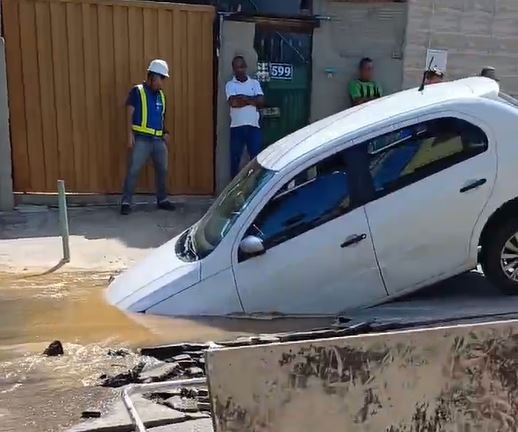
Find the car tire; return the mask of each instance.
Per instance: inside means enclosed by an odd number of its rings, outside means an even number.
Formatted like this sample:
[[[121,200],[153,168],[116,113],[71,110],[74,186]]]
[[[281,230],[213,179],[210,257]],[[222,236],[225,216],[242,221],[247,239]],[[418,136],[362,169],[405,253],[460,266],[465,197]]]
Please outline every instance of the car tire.
[[[486,242],[483,246],[483,258],[481,263],[485,276],[505,294],[510,295],[518,295],[518,219],[512,218],[501,223],[488,234]]]

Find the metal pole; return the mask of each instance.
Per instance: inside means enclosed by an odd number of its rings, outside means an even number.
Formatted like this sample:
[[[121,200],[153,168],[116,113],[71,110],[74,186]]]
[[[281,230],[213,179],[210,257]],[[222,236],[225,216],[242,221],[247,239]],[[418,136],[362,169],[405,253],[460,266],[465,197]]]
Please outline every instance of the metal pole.
[[[59,219],[60,231],[62,239],[63,253],[63,261],[68,263],[70,260],[69,232],[68,217],[65,188],[65,184],[63,180],[58,180],[57,182],[59,205]]]

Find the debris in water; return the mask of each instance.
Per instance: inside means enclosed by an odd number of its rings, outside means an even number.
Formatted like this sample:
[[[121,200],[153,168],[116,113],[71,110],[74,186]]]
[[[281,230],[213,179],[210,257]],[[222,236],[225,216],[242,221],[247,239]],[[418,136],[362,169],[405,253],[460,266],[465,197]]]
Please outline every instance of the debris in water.
[[[119,349],[110,349],[107,354],[108,356],[117,357],[125,357],[129,355],[130,355],[131,352],[127,349],[123,348]]]
[[[139,382],[146,383],[165,381],[176,377],[182,374],[182,372],[178,363],[169,363],[161,362],[158,364],[147,364],[144,368],[139,375]]]
[[[83,411],[81,415],[81,418],[85,419],[94,418],[99,418],[101,417],[101,413],[100,411],[90,410],[86,410],[88,411]]]
[[[64,355],[64,352],[62,343],[58,340],[57,340],[55,341],[54,341],[47,347],[43,353],[43,355],[50,356],[59,356]]]
[[[107,387],[116,388],[124,386],[128,384],[140,383],[139,376],[146,364],[145,362],[141,362],[130,370],[126,372],[118,374],[114,376],[108,376],[102,374],[100,378],[104,380],[101,384],[102,387]]]

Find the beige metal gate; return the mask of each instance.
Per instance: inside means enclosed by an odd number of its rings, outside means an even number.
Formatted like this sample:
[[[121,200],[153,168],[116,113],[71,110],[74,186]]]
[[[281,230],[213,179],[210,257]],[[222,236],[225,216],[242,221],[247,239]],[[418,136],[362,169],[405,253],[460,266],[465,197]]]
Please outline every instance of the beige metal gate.
[[[54,192],[57,178],[64,178],[69,191],[92,193],[115,193],[120,191],[127,164],[125,102],[129,87],[144,80],[146,66],[151,59],[159,57],[169,61],[173,76],[167,83],[165,90],[168,99],[166,124],[172,132],[169,160],[170,171],[169,182],[170,192],[178,194],[209,194],[213,192],[213,162],[214,144],[213,121],[213,27],[214,11],[213,7],[117,0],[2,0],[2,7],[6,48],[11,133],[15,192]],[[148,168],[142,178],[139,189],[144,192],[153,190],[153,172]]]

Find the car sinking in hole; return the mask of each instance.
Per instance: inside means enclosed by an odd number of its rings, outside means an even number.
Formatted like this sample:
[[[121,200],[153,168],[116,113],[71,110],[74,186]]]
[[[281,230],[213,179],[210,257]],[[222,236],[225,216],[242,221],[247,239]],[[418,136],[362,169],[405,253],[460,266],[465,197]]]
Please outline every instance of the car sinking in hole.
[[[334,315],[343,311],[382,303],[475,268],[481,264],[486,276],[507,294],[518,294],[518,110],[516,100],[500,92],[498,82],[478,77],[403,91],[347,110],[312,124],[282,139],[264,150],[235,177],[198,222],[154,251],[141,262],[115,278],[107,290],[107,301],[126,311],[173,316],[283,315],[298,316]]]

